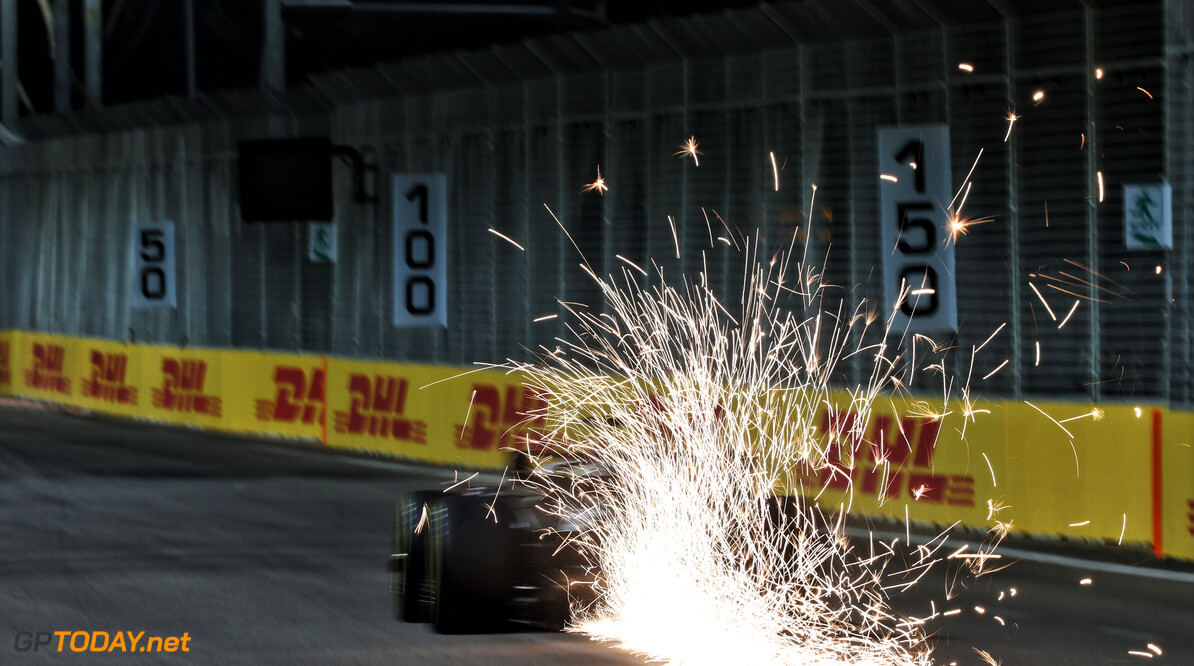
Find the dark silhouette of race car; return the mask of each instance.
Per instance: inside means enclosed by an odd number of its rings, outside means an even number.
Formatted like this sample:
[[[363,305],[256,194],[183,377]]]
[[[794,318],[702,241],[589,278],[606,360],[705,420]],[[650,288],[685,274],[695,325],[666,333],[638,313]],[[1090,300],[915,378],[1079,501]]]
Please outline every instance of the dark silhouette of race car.
[[[595,577],[584,556],[583,526],[567,524],[545,508],[547,484],[565,484],[574,494],[584,479],[600,473],[594,466],[573,462],[557,462],[540,469],[533,484],[516,480],[513,485],[414,491],[396,500],[392,556],[390,560],[392,605],[395,618],[407,622],[430,622],[441,634],[490,633],[529,627],[556,630],[564,628],[574,604],[591,604]]]

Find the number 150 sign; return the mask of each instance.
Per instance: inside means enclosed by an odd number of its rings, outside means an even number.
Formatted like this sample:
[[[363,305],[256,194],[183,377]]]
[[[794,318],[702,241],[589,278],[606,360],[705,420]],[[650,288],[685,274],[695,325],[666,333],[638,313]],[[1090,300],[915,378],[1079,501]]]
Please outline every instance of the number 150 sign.
[[[947,208],[951,199],[951,171],[948,127],[943,125],[880,127],[878,136],[881,197],[881,230],[885,303],[897,309],[892,331],[921,333],[947,333],[957,331],[957,314],[954,247],[949,240]]]
[[[447,270],[446,178],[444,174],[395,175],[393,179],[394,218],[394,325],[400,327],[447,326]]]

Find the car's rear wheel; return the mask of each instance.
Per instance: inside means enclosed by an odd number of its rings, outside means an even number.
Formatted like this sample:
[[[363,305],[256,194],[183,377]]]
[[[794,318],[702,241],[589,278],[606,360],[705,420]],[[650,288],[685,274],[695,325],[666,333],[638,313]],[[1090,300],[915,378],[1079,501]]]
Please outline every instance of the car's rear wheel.
[[[416,491],[403,496],[397,501],[395,509],[393,563],[391,570],[391,592],[393,612],[396,618],[408,622],[429,622],[431,618],[431,598],[426,569],[426,539],[427,527],[423,518],[426,504],[442,494],[437,491]]]
[[[508,618],[515,574],[515,551],[514,536],[501,516],[490,511],[489,505],[496,500],[492,496],[472,495],[443,495],[429,504],[427,546],[428,579],[432,580],[434,601],[431,613],[435,628],[444,634],[486,633],[503,631],[509,628]]]

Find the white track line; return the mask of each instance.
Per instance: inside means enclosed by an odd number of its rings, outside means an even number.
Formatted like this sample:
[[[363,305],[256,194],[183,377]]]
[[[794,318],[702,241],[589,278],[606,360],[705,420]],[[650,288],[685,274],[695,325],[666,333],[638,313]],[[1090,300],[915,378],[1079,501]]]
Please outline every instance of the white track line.
[[[1121,575],[1174,581],[1185,583],[1194,583],[1194,572],[1171,571],[1162,569],[1114,563],[1005,547],[997,547],[994,552],[1008,558],[1020,559],[1077,569],[1095,571]],[[865,538],[872,535],[880,540],[891,541],[898,538],[906,538],[904,532],[894,532],[878,530],[870,531],[859,528],[847,528],[847,533],[854,537]],[[960,545],[965,543],[976,550],[980,543],[948,536],[951,541]],[[911,538],[914,542],[927,544],[935,538],[913,534]]]

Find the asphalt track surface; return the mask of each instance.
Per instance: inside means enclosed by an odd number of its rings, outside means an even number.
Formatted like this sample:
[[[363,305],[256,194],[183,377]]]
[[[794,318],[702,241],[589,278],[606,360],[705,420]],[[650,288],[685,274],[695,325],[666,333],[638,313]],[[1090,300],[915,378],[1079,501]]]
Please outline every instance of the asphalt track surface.
[[[394,497],[407,490],[436,486],[452,473],[217,435],[0,406],[0,664],[476,664],[641,664],[634,656],[578,636],[546,632],[442,637],[423,625],[400,624],[391,619],[385,569]],[[1006,570],[976,579],[935,571],[896,601],[910,615],[927,615],[933,600],[939,612],[957,608],[963,611],[933,625],[936,663],[980,664],[974,646],[1009,664],[1071,664],[1142,663],[1194,664],[1194,574],[1075,559],[1080,553],[1054,549],[1045,559],[1005,557]],[[111,654],[16,650],[18,631],[145,631],[147,636],[190,636],[189,652]],[[1165,653],[1150,660],[1129,651],[1149,652],[1151,642]],[[953,598],[943,602],[946,587],[953,587]]]

